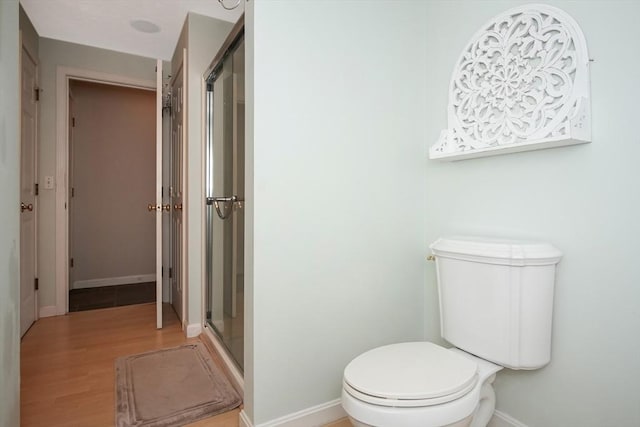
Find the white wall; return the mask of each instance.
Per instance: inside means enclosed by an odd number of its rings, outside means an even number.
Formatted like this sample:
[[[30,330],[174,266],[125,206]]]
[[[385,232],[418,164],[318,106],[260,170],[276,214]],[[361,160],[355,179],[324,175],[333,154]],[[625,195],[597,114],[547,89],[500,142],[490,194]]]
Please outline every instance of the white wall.
[[[469,234],[534,239],[552,242],[565,253],[558,270],[554,315],[552,361],[546,368],[531,372],[502,371],[496,379],[497,407],[529,426],[631,427],[640,425],[640,395],[636,384],[640,377],[640,309],[640,265],[637,261],[637,239],[640,234],[640,201],[638,163],[640,155],[640,137],[637,131],[640,65],[637,53],[640,49],[639,2],[619,1],[549,1],[574,17],[584,31],[590,53],[593,120],[593,140],[592,144],[449,163],[427,161],[426,192],[428,206],[425,216],[428,243],[442,235]],[[491,17],[522,2],[506,1],[431,1],[426,3],[427,11],[425,24],[429,65],[423,77],[428,86],[427,110],[422,120],[426,146],[433,144],[446,124],[447,92],[451,73],[458,56],[472,35]],[[439,337],[437,297],[434,270],[431,264],[427,273],[426,318],[427,338]]]
[[[0,273],[0,427],[12,427],[20,425],[19,382],[20,363],[19,356],[20,341],[19,326],[19,280],[19,195],[19,96],[19,55],[18,24],[19,8],[17,0],[2,0],[0,4],[0,87],[0,192],[2,196],[4,209],[0,209]]]
[[[203,75],[232,28],[233,24],[189,12],[188,41],[188,74],[187,89],[188,117],[187,132],[188,136],[187,153],[188,170],[187,175],[188,198],[187,215],[188,289],[188,319],[191,324],[200,324],[202,317],[202,288],[205,282],[204,273],[204,225],[203,221],[204,205],[204,143],[203,118],[204,94],[205,89]]]
[[[21,32],[22,42],[37,58],[39,50],[39,36],[29,18],[26,14],[20,5],[19,12],[19,28]]]
[[[403,1],[288,2],[278,1],[247,2],[247,209],[246,286],[245,409],[255,425],[340,397],[342,372],[346,364],[360,352],[383,344],[423,338],[425,259],[425,122],[427,98],[425,75],[428,67],[426,52],[425,2]]]
[[[174,74],[182,55],[182,49],[187,48],[187,89],[186,102],[187,106],[186,141],[187,180],[186,184],[187,200],[185,211],[186,217],[187,231],[187,323],[200,325],[202,321],[202,306],[204,279],[204,225],[203,221],[204,203],[204,133],[202,120],[204,108],[204,80],[203,75],[234,24],[189,12],[173,55],[172,65]]]
[[[56,176],[56,154],[55,150],[56,128],[56,71],[58,66],[91,70],[139,79],[154,81],[156,61],[153,59],[44,38],[40,38],[40,86],[42,90],[40,101],[40,151],[38,161],[39,177],[41,181],[47,176]],[[55,305],[55,254],[56,250],[55,227],[55,190],[44,190],[42,183],[39,199],[39,230],[38,265],[40,289],[39,294],[40,307]],[[56,183],[57,186],[65,183]]]
[[[70,87],[74,97],[73,160],[73,178],[74,196],[72,200],[73,273],[74,287],[85,287],[88,280],[121,278],[132,276],[155,275],[155,213],[148,212],[147,205],[155,202],[155,150],[156,92],[152,91],[79,81],[72,81]]]

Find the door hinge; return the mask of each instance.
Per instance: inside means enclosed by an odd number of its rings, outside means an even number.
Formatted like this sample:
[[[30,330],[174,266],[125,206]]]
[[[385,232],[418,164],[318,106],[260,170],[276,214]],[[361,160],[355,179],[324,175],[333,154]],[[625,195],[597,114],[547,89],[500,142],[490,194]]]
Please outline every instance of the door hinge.
[[[74,258],[70,258],[70,267],[73,268],[74,266]]]
[[[41,90],[37,87],[34,88],[34,92],[35,100],[36,102],[40,100],[40,94],[39,96],[40,91]]]
[[[76,120],[74,116],[72,119],[72,127],[75,127],[76,125]]]
[[[34,185],[34,191],[36,196],[40,195],[39,194],[39,185],[40,184],[36,183]]]
[[[75,189],[73,186],[71,189],[71,196],[72,198],[75,197]]]
[[[170,278],[174,277],[173,276],[172,272],[172,268],[170,266],[168,274],[169,279]]]
[[[39,280],[38,278],[34,278],[34,288],[35,290],[39,290]]]

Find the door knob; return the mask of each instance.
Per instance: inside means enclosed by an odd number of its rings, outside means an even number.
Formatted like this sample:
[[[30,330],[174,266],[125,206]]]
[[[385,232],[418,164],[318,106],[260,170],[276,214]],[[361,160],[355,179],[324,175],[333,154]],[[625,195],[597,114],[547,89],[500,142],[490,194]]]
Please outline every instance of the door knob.
[[[162,205],[148,204],[148,211],[160,211],[164,210],[168,212],[169,212],[171,208],[170,204]]]
[[[33,204],[30,204],[26,205],[23,203],[21,203],[21,208],[20,206],[21,212],[22,212],[26,211],[24,210],[33,211]]]

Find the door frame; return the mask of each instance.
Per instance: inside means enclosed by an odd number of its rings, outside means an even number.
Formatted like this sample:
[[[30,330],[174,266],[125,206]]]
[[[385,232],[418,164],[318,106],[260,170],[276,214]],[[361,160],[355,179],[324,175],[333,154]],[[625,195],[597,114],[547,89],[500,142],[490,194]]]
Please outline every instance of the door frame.
[[[68,168],[69,148],[68,139],[69,135],[68,114],[69,81],[73,79],[111,85],[156,91],[156,81],[141,79],[89,70],[58,66],[56,73],[56,157],[55,202],[55,230],[56,248],[55,259],[56,315],[65,315],[68,311],[68,296],[69,288],[68,271],[69,229],[68,192],[69,172]],[[161,281],[162,277],[155,279]]]

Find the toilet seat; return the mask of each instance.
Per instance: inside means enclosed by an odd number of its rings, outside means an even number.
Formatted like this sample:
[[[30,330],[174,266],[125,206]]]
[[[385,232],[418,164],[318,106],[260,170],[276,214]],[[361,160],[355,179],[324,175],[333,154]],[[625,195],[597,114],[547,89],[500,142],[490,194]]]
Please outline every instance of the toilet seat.
[[[446,403],[458,399],[471,391],[478,381],[478,364],[459,354],[429,342],[408,342],[375,348],[357,357],[345,368],[343,382],[344,390],[358,400],[380,406],[397,407],[423,407]]]

